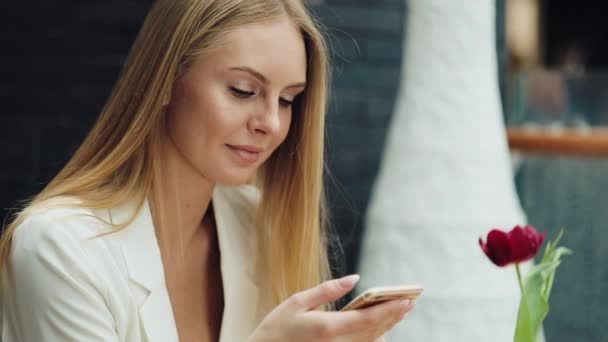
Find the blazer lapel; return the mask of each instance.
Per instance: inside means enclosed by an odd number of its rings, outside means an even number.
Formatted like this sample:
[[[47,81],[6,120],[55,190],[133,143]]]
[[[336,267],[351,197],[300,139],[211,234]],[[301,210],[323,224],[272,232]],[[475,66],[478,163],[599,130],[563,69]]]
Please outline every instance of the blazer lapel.
[[[260,307],[260,296],[256,268],[257,256],[252,228],[254,204],[257,200],[257,190],[250,186],[228,187],[217,185],[214,190],[212,200],[217,229],[221,257],[220,261],[224,295],[224,308],[219,342],[243,342],[253,331],[264,317]],[[133,222],[126,228],[114,234],[120,242],[131,284],[131,289],[134,300],[141,304],[140,311],[142,329],[149,342],[178,342],[178,335],[171,304],[165,283],[163,266],[149,205],[147,200]],[[110,220],[114,223],[121,223],[127,221],[137,208],[130,204],[110,210]]]
[[[149,205],[147,200],[133,222],[126,228],[116,233],[121,242],[121,246],[129,276],[133,298],[140,306],[140,313],[142,329],[147,339],[142,337],[142,341],[157,342],[178,342],[178,337],[170,300],[165,284],[163,266]],[[111,220],[115,223],[121,223],[127,221],[137,208],[134,204],[129,204],[111,211]]]
[[[256,279],[256,256],[255,241],[252,229],[253,209],[251,196],[255,196],[254,192],[247,193],[247,186],[232,188],[216,185],[213,196],[213,205],[218,234],[221,257],[221,266],[224,294],[224,308],[220,338],[220,342],[240,342],[245,340],[257,326],[263,317],[259,311],[259,289]]]

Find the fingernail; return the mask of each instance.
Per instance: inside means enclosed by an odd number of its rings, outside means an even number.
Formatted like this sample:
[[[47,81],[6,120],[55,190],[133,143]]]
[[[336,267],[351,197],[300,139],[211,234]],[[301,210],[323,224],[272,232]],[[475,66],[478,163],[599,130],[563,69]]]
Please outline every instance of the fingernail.
[[[359,281],[360,277],[358,274],[354,274],[356,275],[352,275],[341,278],[338,281],[339,285],[343,288],[351,288]]]
[[[404,309],[408,307],[411,302],[411,301],[412,300],[406,299],[400,302],[401,309],[402,308]]]

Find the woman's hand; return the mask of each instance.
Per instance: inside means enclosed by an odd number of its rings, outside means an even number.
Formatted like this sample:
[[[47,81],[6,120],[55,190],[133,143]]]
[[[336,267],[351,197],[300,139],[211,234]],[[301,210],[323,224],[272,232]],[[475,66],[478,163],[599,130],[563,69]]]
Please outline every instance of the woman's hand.
[[[315,309],[340,298],[353,289],[359,277],[355,275],[325,282],[313,288],[295,294],[276,307],[262,322],[250,337],[248,342],[274,341],[288,341],[292,342],[307,341],[327,341],[372,342],[380,338],[395,325],[401,321],[414,305],[408,301],[390,301],[367,308],[358,310],[328,312]]]

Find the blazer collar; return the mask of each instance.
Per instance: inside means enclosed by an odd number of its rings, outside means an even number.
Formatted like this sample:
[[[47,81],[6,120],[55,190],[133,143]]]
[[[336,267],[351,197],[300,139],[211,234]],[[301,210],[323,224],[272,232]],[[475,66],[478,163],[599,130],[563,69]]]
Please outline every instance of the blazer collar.
[[[262,318],[258,307],[259,295],[256,267],[255,239],[252,229],[252,190],[243,191],[242,187],[229,188],[217,185],[213,192],[212,201],[218,233],[218,239],[221,256],[220,260],[224,294],[224,309],[220,337],[221,342],[243,341],[255,328]],[[140,291],[137,295],[145,298],[140,310],[142,325],[150,342],[163,342],[178,341],[177,332],[171,304],[165,284],[163,265],[149,205],[146,201],[132,223],[123,230],[118,232],[129,278],[136,285],[133,291]],[[134,204],[128,204],[110,211],[110,219],[115,223],[124,222],[130,218],[137,208]]]
[[[162,261],[153,223],[151,212],[147,200],[131,222],[126,228],[115,233],[119,240],[129,279],[132,299],[139,305],[139,314],[142,326],[142,341],[157,342],[175,342],[179,341],[171,304],[164,281],[164,273]],[[123,223],[130,219],[137,209],[136,203],[128,203],[122,206],[110,210],[110,218],[113,223]]]
[[[257,190],[251,186],[245,186],[233,188],[217,185],[214,191],[213,198],[213,204],[218,234],[218,238],[221,256],[221,269],[224,293],[224,309],[220,337],[221,342],[245,341],[263,317],[259,301],[259,284],[256,269],[257,257],[255,235],[253,224],[253,211],[257,201]]]

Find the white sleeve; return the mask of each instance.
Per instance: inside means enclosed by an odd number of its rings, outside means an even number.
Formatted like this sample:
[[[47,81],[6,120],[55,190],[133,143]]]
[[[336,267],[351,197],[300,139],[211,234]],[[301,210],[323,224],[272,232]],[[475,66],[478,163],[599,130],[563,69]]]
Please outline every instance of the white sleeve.
[[[2,342],[82,341],[114,342],[118,340],[113,317],[106,304],[99,276],[95,276],[95,266],[87,256],[83,245],[86,241],[71,233],[69,229],[83,229],[69,220],[63,222],[51,220],[43,215],[38,215],[29,219],[19,227],[13,239],[12,249],[8,261],[10,269],[9,286],[3,290]]]

